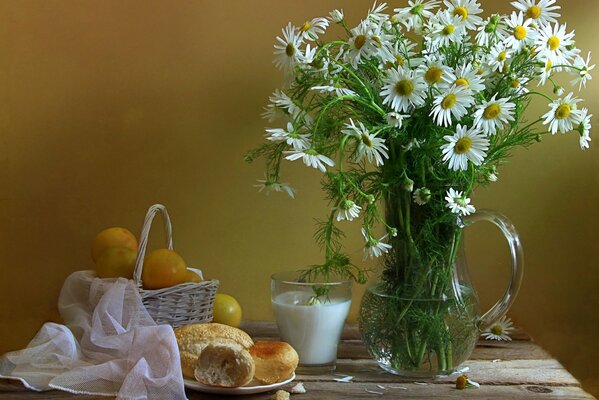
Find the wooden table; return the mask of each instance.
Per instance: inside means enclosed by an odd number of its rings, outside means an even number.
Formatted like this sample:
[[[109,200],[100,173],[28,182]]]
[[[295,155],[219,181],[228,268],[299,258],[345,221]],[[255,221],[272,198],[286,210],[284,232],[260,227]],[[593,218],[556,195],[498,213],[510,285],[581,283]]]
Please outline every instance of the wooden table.
[[[521,331],[516,331],[512,336],[514,340],[509,342],[480,341],[469,361],[463,364],[471,369],[466,373],[473,380],[481,384],[480,388],[457,390],[455,386],[455,377],[445,378],[427,382],[416,382],[412,379],[406,379],[383,372],[370,358],[361,342],[359,332],[355,325],[346,326],[339,349],[336,375],[298,375],[295,382],[283,388],[288,390],[297,382],[303,382],[308,393],[291,395],[292,400],[321,399],[325,400],[394,398],[407,399],[547,399],[558,398],[572,400],[595,398],[581,389],[580,384],[562,365],[532,341],[528,335]],[[31,392],[15,381],[0,380],[0,399],[92,399],[103,400],[107,397],[75,395],[57,391],[39,393]],[[245,322],[242,327],[256,340],[274,340],[278,338],[278,330],[273,322]],[[231,399],[236,397],[218,396],[187,390],[189,400],[204,399]],[[244,396],[244,400],[268,400],[273,392]],[[352,382],[346,383],[335,382],[334,377],[353,376]]]

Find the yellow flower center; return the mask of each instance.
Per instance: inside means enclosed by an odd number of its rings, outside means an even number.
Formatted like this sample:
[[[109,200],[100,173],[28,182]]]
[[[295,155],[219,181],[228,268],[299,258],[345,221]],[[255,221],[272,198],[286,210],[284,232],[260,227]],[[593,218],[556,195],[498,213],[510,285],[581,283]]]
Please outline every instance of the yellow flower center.
[[[440,82],[442,77],[442,71],[440,68],[436,67],[430,67],[425,74],[425,79],[431,84]]]
[[[507,55],[506,51],[503,51],[499,53],[497,57],[497,61],[502,62],[506,60],[507,56]]]
[[[385,68],[387,69],[391,69],[394,68],[395,65],[390,61],[387,61],[385,64]]]
[[[465,78],[459,78],[453,83],[457,86],[463,86],[467,88],[469,87],[469,81]]]
[[[301,32],[305,32],[309,30],[312,26],[310,22],[305,22],[301,28],[300,29]]]
[[[495,325],[490,328],[491,333],[492,333],[496,335],[501,335],[503,333],[503,329],[502,328],[500,325]]]
[[[547,60],[546,67],[545,66],[545,71],[548,72],[550,71],[552,67],[552,63],[551,60]]]
[[[513,34],[516,39],[520,41],[525,39],[527,35],[527,31],[525,27],[523,26],[517,26],[514,28],[514,32]]]
[[[560,43],[560,39],[556,36],[552,36],[548,39],[547,43],[550,49],[550,50],[554,51],[559,47]]]
[[[511,83],[511,87],[515,89],[519,87],[520,85],[520,81],[518,79],[514,79]]]
[[[492,119],[496,119],[500,113],[501,110],[499,105],[495,103],[492,104],[487,106],[484,111],[483,113],[483,117],[488,120]]]
[[[484,70],[481,68],[479,68],[476,73],[480,76],[484,74]]]
[[[364,45],[366,41],[366,36],[364,35],[357,35],[354,41],[354,45],[356,49],[360,50]]]
[[[472,140],[471,138],[466,136],[461,138],[456,141],[454,148],[454,152],[457,154],[464,154],[469,152],[472,146]]]
[[[286,51],[285,49],[286,54],[288,57],[292,57],[295,53],[296,50],[293,44],[289,43],[286,47]]]
[[[453,13],[454,16],[460,16],[462,17],[462,21],[466,20],[468,17],[468,11],[465,7],[461,6],[456,8],[455,9]]]
[[[449,94],[442,100],[441,105],[441,107],[444,109],[451,109],[455,104],[457,100],[457,97],[454,95],[456,94]]]
[[[567,118],[570,114],[571,113],[571,109],[570,105],[566,104],[562,104],[556,109],[555,113],[555,117],[558,119],[563,119]]]
[[[366,146],[371,147],[372,147],[373,144],[372,141],[369,136],[364,133],[362,133],[361,136],[362,141]]]
[[[541,8],[536,5],[532,5],[526,12],[526,17],[528,18],[537,19],[540,17],[541,13]]]
[[[382,47],[382,43],[381,39],[377,36],[372,36],[373,41],[377,43],[378,45],[378,47]]]
[[[443,28],[442,33],[444,36],[448,36],[452,34],[455,30],[455,26],[453,25],[448,25]]]
[[[396,83],[395,88],[397,93],[401,96],[409,96],[414,90],[414,86],[413,84],[410,80],[404,79]]]
[[[405,62],[405,61],[402,55],[398,54],[396,54],[395,57],[396,61],[399,66],[403,66]]]

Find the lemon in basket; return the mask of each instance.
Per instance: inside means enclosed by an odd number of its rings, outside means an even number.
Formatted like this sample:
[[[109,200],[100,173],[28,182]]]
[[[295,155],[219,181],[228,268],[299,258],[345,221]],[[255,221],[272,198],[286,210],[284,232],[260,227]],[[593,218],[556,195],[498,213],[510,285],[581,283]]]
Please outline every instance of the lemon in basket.
[[[132,250],[137,251],[138,245],[137,239],[130,231],[125,228],[117,227],[112,227],[102,231],[96,236],[92,245],[91,253],[93,261],[96,262],[105,250],[112,247],[124,247]]]
[[[157,249],[146,255],[143,266],[142,277],[143,287],[146,289],[157,289],[169,287],[177,285],[186,281],[187,273],[187,269],[185,261],[175,251],[167,249]]]
[[[221,293],[217,293],[213,305],[213,322],[227,325],[235,327],[239,327],[241,322],[242,312],[240,305],[235,298],[229,295]]]
[[[137,251],[126,247],[111,247],[104,250],[96,261],[96,273],[99,278],[110,278],[123,277],[132,280],[137,256]]]

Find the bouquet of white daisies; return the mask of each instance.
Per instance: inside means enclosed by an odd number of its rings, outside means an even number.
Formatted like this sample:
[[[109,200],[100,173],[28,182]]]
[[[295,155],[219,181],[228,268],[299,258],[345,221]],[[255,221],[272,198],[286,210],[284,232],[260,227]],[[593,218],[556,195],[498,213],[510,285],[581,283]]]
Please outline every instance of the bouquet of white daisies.
[[[274,64],[285,73],[285,86],[273,93],[263,116],[274,125],[266,129],[266,143],[247,154],[247,161],[264,156],[267,166],[265,178],[257,183],[258,190],[284,192],[294,198],[295,190],[281,179],[281,164],[300,160],[323,173],[322,185],[331,206],[330,214],[318,222],[316,237],[325,252],[324,263],[310,267],[306,272],[328,276],[335,273],[364,282],[365,270],[354,265],[343,249],[341,223],[359,219],[364,240],[364,258],[387,256],[383,278],[390,288],[405,288],[397,265],[427,265],[421,273],[433,280],[435,266],[452,262],[459,233],[457,219],[476,211],[469,198],[474,188],[498,180],[497,169],[514,148],[540,141],[546,134],[575,133],[583,150],[589,147],[591,114],[580,106],[581,99],[557,82],[555,74],[564,71],[571,75],[572,90],[580,90],[591,78],[590,54],[584,56],[574,43],[574,33],[558,20],[560,8],[554,0],[520,0],[512,2],[514,9],[510,15],[493,15],[483,20],[481,5],[475,0],[409,0],[407,7],[394,8],[375,3],[364,20],[351,27],[341,10],[333,10],[327,18],[315,18],[296,26],[290,22],[276,39]],[[528,117],[525,112],[533,96],[548,101],[546,114]],[[342,38],[328,41],[323,38],[334,25]]]

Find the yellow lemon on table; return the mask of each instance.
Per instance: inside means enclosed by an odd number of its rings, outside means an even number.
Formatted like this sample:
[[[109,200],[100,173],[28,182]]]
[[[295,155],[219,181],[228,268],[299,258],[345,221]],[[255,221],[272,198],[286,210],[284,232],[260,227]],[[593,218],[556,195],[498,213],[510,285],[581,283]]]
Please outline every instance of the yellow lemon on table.
[[[114,247],[125,247],[137,251],[138,245],[137,239],[130,231],[125,228],[117,227],[113,227],[101,231],[95,238],[92,245],[91,254],[93,261],[96,262],[100,256],[107,248]]]
[[[146,256],[144,261],[142,275],[142,281],[144,289],[157,289],[169,287],[185,282],[187,275],[187,269],[185,261],[175,251],[167,249],[159,249],[153,251]]]
[[[126,247],[111,247],[104,250],[96,261],[96,273],[99,278],[110,278],[123,277],[132,280],[137,256],[137,251]]]
[[[241,323],[242,313],[241,307],[235,298],[227,294],[217,293],[215,299],[213,307],[213,322],[228,325],[234,327],[239,327],[240,323]]]

